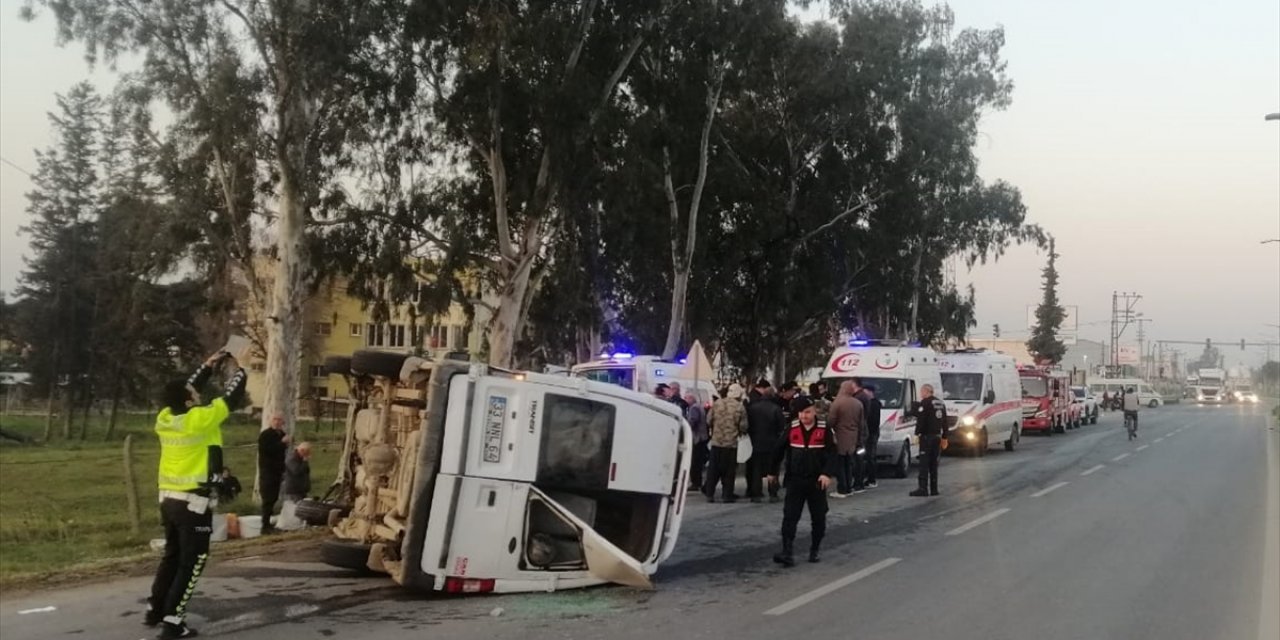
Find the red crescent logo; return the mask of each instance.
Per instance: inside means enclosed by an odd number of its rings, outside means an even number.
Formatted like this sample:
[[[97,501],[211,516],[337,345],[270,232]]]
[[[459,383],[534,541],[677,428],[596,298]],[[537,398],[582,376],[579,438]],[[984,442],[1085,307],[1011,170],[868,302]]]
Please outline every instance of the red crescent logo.
[[[875,360],[875,365],[878,369],[885,370],[891,370],[895,369],[899,366],[899,362],[891,355],[887,354]]]
[[[834,372],[843,373],[854,371],[860,363],[860,355],[856,353],[849,353],[835,359],[831,364],[831,368]]]

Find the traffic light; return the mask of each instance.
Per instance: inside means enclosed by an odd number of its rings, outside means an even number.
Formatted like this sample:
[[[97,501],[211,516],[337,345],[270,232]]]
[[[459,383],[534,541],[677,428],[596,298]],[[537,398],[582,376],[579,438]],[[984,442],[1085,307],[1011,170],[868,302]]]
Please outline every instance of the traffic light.
[[[1000,336],[1000,327],[998,323],[994,323],[996,324],[993,324],[993,333],[995,338],[999,338]]]

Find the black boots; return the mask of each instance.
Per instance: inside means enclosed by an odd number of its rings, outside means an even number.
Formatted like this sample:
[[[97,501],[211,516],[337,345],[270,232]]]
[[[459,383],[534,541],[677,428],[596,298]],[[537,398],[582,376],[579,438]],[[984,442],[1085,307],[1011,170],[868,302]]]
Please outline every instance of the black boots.
[[[773,561],[785,567],[793,567],[795,564],[793,553],[793,541],[784,539],[783,542],[783,548],[781,552],[773,556]]]
[[[811,563],[816,563],[820,561],[819,546],[819,542],[813,542],[811,546],[809,553],[808,560]]]
[[[909,493],[909,496],[914,497],[928,497],[929,493],[925,488],[919,488],[921,489],[914,490]]]

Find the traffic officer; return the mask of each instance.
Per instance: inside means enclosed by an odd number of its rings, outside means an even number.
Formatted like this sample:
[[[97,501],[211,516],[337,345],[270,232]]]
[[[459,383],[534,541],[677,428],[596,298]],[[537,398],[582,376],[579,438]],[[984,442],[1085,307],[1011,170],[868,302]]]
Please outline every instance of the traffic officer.
[[[191,637],[198,634],[184,623],[187,605],[208,559],[213,510],[216,506],[218,483],[222,475],[222,424],[243,399],[247,374],[229,353],[221,352],[208,358],[189,379],[172,381],[164,387],[163,406],[157,417],[155,427],[161,446],[158,480],[162,523],[165,531],[164,554],[156,574],[148,601],[145,622],[149,627],[163,623],[162,640]],[[201,403],[199,392],[220,366],[231,374],[225,385],[225,394],[206,404]]]
[[[933,387],[927,383],[920,388],[920,400],[912,404],[910,414],[916,418],[915,432],[918,437],[921,454],[918,489],[908,495],[915,497],[938,496],[938,467],[942,441],[947,436],[945,404],[935,397]]]
[[[786,462],[784,513],[782,528],[783,551],[773,557],[774,561],[786,567],[794,566],[793,546],[799,519],[803,510],[807,504],[811,520],[811,542],[809,562],[818,562],[820,545],[825,533],[828,506],[827,491],[832,485],[839,469],[840,461],[834,434],[816,415],[816,410],[809,398],[799,397],[793,401],[792,407],[797,417],[783,433],[774,449],[769,474],[765,479],[771,485],[776,483],[780,467]]]

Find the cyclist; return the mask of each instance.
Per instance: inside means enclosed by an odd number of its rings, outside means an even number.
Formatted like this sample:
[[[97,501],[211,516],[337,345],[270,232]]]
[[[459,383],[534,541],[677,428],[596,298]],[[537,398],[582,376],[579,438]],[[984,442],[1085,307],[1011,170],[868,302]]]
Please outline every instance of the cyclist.
[[[1133,430],[1136,433],[1138,425],[1138,413],[1140,409],[1140,404],[1139,397],[1134,387],[1130,386],[1122,395],[1122,405],[1124,417],[1126,421],[1132,420]]]

